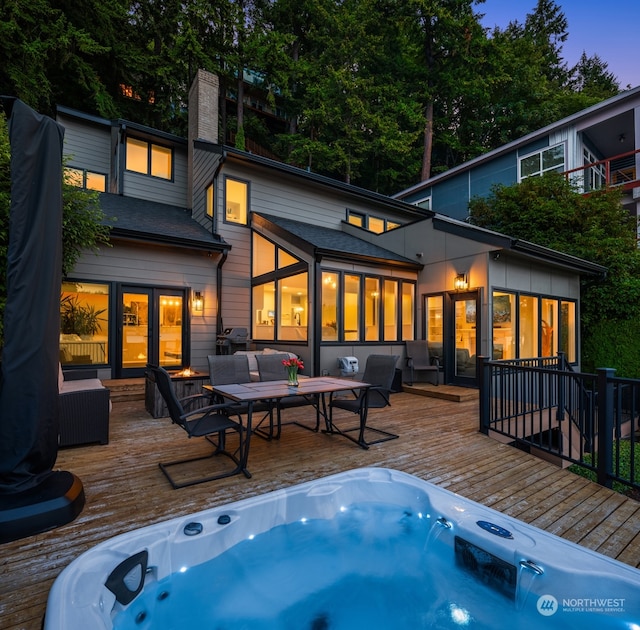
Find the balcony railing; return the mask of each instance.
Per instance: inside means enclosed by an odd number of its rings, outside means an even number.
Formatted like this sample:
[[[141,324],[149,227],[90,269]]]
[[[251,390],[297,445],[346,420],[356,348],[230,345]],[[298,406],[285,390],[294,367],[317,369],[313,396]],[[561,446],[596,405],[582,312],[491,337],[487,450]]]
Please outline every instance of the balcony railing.
[[[589,192],[612,186],[621,186],[626,190],[640,187],[637,168],[639,149],[620,154],[609,158],[566,171],[562,174],[576,184],[583,193]]]

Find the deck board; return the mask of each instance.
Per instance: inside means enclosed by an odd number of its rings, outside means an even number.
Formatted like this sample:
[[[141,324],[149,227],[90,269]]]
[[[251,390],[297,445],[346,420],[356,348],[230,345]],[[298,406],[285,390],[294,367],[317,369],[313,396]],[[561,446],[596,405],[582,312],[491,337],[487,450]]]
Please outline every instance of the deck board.
[[[158,468],[158,462],[209,452],[210,446],[201,440],[188,440],[185,433],[166,418],[150,418],[141,401],[115,402],[111,418],[110,444],[61,449],[55,468],[73,471],[84,482],[86,507],[76,521],[55,530],[0,546],[0,627],[4,630],[40,630],[49,590],[57,574],[76,557],[104,539],[136,528],[361,466],[384,466],[407,472],[634,566],[640,566],[640,504],[542,460],[478,433],[478,400],[473,398],[459,402],[403,393],[393,395],[391,408],[370,411],[370,424],[400,434],[399,439],[376,445],[365,451],[341,437],[318,434],[286,424],[280,441],[269,442],[253,437],[249,463],[252,479],[237,476],[174,491]],[[283,416],[286,421],[308,418],[309,408],[286,409]],[[200,465],[203,471],[210,471],[213,460]],[[353,426],[353,414],[339,424]]]

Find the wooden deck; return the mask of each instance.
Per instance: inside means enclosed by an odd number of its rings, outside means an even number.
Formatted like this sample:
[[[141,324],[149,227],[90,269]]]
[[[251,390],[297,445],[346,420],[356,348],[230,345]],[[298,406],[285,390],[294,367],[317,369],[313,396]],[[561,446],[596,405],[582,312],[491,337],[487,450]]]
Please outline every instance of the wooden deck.
[[[341,437],[312,433],[296,426],[285,426],[279,443],[253,438],[249,466],[254,478],[248,479],[241,475],[180,490],[172,490],[157,463],[208,451],[209,445],[200,440],[188,440],[186,434],[165,418],[152,419],[145,411],[143,401],[114,403],[109,444],[63,449],[59,454],[57,468],[74,472],[83,480],[87,505],[75,522],[43,534],[0,546],[0,627],[4,630],[40,630],[49,589],[57,575],[75,558],[98,542],[128,530],[334,473],[365,466],[383,466],[405,471],[633,566],[640,566],[640,502],[621,496],[562,469],[478,433],[478,402],[472,399],[459,402],[404,393],[393,395],[391,408],[371,411],[369,424],[397,432],[401,438],[363,450]],[[284,421],[310,414],[309,407],[284,411]]]

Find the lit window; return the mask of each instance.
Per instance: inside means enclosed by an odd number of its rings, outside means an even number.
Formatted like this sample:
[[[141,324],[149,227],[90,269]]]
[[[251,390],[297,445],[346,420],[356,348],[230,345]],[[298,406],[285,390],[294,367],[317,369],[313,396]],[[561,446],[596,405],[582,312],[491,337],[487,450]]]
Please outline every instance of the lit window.
[[[275,319],[276,315],[275,298],[275,282],[269,282],[260,285],[254,286],[252,291],[254,315],[253,330],[253,338],[263,340],[274,340],[275,336]]]
[[[275,271],[275,266],[276,248],[275,244],[261,236],[257,232],[253,232],[252,271],[252,275],[254,278],[270,272]]]
[[[541,317],[540,321],[541,327],[541,357],[547,357],[555,356],[558,351],[558,301],[553,299],[547,299],[543,298],[541,301]]]
[[[384,337],[384,341],[396,341],[398,337],[398,282],[393,280],[385,280],[383,285],[384,289],[383,300],[384,298],[383,307]]]
[[[379,341],[380,337],[380,330],[379,326],[380,318],[380,306],[381,302],[380,283],[378,278],[365,277],[365,284],[364,308],[365,318],[365,341]]]
[[[66,182],[71,185],[90,190],[94,190],[100,192],[106,192],[106,175],[89,171],[83,169],[71,167],[65,168]]]
[[[539,333],[539,320],[538,311],[539,299],[534,296],[522,294],[519,299],[519,358],[532,358],[538,356]],[[503,359],[514,358],[505,352],[504,344],[502,340],[496,340],[494,331],[493,359]]]
[[[344,290],[343,294],[344,312],[344,341],[360,341],[360,276],[356,275],[345,274],[344,279]]]
[[[277,334],[279,340],[298,341],[306,341],[308,328],[308,275],[307,272],[287,277],[277,282],[278,310],[278,320],[279,324]]]
[[[338,277],[336,273],[328,272],[322,272],[322,292],[321,296],[322,306],[321,317],[322,335],[322,341],[338,341],[337,325],[338,317],[337,313]]]
[[[560,341],[560,350],[565,353],[567,360],[571,363],[576,363],[576,306],[575,302],[565,301],[561,301],[561,328]]]
[[[171,179],[172,175],[172,149],[137,139],[128,137],[126,141],[126,169],[131,171],[164,179]]]
[[[499,355],[504,359],[511,359],[516,358],[516,338],[515,333],[516,295],[512,293],[493,291],[493,298],[492,315],[493,337],[493,345],[494,357]]]
[[[402,282],[402,302],[401,306],[402,314],[402,340],[405,341],[414,339],[414,314],[415,292],[415,285],[412,283]]]
[[[205,194],[205,212],[207,216],[213,218],[214,214],[214,184],[212,183],[206,187]]]
[[[383,233],[385,230],[385,220],[377,217],[369,216],[368,227],[369,231],[373,232],[377,234]]]
[[[349,210],[347,210],[347,223],[360,227],[365,227],[366,219],[365,215]]]
[[[109,286],[105,284],[73,282],[63,282],[61,291],[60,314],[60,362],[65,365],[108,364],[109,300]]]
[[[533,176],[539,176],[550,171],[562,172],[565,167],[564,144],[561,143],[526,156],[522,157],[519,162],[520,172],[520,180]]]
[[[246,225],[248,212],[248,184],[231,178],[226,178],[225,183],[225,221],[235,223]]]

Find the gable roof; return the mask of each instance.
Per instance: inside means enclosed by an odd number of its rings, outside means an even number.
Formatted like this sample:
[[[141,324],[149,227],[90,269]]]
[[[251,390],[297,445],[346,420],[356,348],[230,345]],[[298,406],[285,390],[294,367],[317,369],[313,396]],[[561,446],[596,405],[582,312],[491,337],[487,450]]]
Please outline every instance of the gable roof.
[[[232,248],[230,244],[208,231],[193,219],[187,209],[151,201],[108,193],[101,193],[98,198],[106,219],[102,222],[111,227],[111,237],[116,238],[140,241],[208,251],[226,251]]]
[[[280,237],[312,255],[317,259],[328,258],[353,262],[363,262],[389,266],[400,267],[417,271],[423,268],[422,264],[402,256],[368,241],[361,239],[342,231],[276,216],[253,212],[252,221],[255,226],[268,229]]]
[[[640,96],[640,86],[633,88],[573,114],[532,132],[528,134],[441,173],[426,180],[421,181],[406,189],[391,196],[396,199],[402,199],[407,196],[464,172],[472,169],[501,155],[528,144],[557,130],[567,126],[573,125],[596,114],[602,116],[607,109],[617,107],[627,100],[632,100]]]

